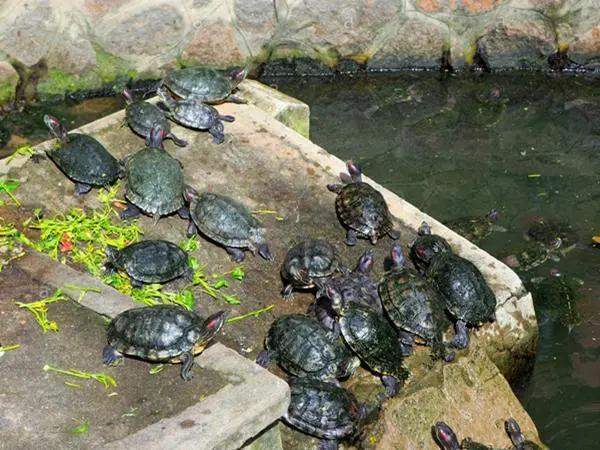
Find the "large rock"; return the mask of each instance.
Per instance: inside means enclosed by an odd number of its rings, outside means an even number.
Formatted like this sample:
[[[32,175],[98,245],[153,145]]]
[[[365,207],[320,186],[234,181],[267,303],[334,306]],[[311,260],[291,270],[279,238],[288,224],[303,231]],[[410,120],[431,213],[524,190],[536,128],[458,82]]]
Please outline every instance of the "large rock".
[[[219,20],[218,22],[208,23],[204,23],[193,31],[191,39],[186,45],[181,56],[182,60],[188,65],[207,65],[221,67],[223,68],[236,65],[244,65],[247,58],[247,54],[240,45],[236,36],[236,31],[230,22],[226,22]]]
[[[18,74],[12,65],[7,61],[0,61],[0,105],[3,103],[12,101],[14,99],[16,87],[19,81],[19,77]]]

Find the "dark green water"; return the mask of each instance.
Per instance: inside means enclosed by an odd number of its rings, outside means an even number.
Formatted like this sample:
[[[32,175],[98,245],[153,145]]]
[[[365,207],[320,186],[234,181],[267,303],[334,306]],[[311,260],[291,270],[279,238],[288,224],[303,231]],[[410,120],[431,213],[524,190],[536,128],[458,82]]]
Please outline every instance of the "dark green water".
[[[353,159],[361,164],[365,173],[423,210],[442,220],[468,215],[482,215],[494,206],[502,212],[500,223],[509,231],[493,234],[479,244],[499,259],[517,251],[526,243],[522,235],[537,215],[549,220],[569,222],[579,237],[578,245],[559,261],[549,261],[533,270],[519,274],[534,293],[540,331],[539,347],[532,375],[516,386],[518,395],[537,425],[544,441],[554,449],[596,449],[600,439],[600,249],[590,247],[591,237],[600,234],[600,80],[535,74],[502,74],[479,78],[466,76],[442,80],[437,73],[404,73],[345,79],[268,79],[264,81],[309,104],[311,109],[311,139],[343,159]],[[558,291],[552,284],[544,296],[538,287],[559,280],[548,275],[555,268],[576,287],[578,323],[570,323],[565,316],[566,300],[551,301]]]

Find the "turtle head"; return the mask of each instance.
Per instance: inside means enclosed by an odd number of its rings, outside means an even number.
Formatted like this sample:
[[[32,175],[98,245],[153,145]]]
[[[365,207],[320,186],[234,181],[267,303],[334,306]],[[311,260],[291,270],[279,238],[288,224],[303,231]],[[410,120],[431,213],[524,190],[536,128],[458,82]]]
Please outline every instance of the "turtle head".
[[[515,419],[511,418],[505,421],[505,429],[514,446],[518,448],[525,442],[525,438],[518,424]]]
[[[374,263],[374,254],[373,250],[369,249],[364,252],[360,258],[357,265],[356,270],[360,272],[365,274],[370,273],[373,267]]]
[[[156,92],[159,97],[164,104],[165,104],[167,108],[172,109],[177,106],[177,103],[173,98],[168,92],[166,88],[164,86],[160,86],[157,90]]]
[[[456,435],[452,429],[444,422],[440,421],[435,424],[433,428],[433,432],[435,439],[440,446],[444,450],[459,450],[460,446]]]
[[[108,245],[105,250],[105,254],[107,259],[107,264],[114,266],[118,265],[118,261],[120,252],[116,247],[109,245]]]
[[[331,285],[327,285],[324,290],[326,297],[330,300],[332,309],[337,312],[340,313],[343,307],[342,300],[342,295],[340,290]]]
[[[405,266],[406,260],[401,244],[395,243],[392,247],[391,254],[391,258],[393,267],[399,269]]]
[[[430,226],[426,221],[423,221],[419,227],[417,231],[417,233],[421,236],[430,235],[432,234]]]
[[[362,180],[362,171],[359,165],[351,160],[348,160],[346,166],[347,164],[347,169],[353,182],[361,182]]]
[[[131,91],[127,89],[124,89],[122,93],[122,95],[124,98],[127,104],[130,104],[134,102],[133,97]]]
[[[264,259],[268,261],[273,261],[274,259],[273,255],[271,253],[267,244],[267,243],[260,241],[257,245],[257,251],[260,256]]]
[[[498,210],[494,208],[490,210],[487,215],[488,219],[493,222],[497,222],[499,220],[500,216],[500,214]]]
[[[67,132],[66,128],[62,125],[58,119],[50,115],[45,114],[43,119],[46,125],[55,137],[59,139],[64,142],[68,141],[67,140]]]
[[[229,74],[233,87],[237,86],[238,85],[245,79],[248,74],[248,69],[246,68],[237,68],[230,71]]]
[[[151,148],[158,148],[164,150],[163,141],[167,137],[168,133],[161,125],[155,124],[150,131],[147,137],[146,141],[146,145]]]
[[[195,341],[196,342],[208,342],[213,339],[216,335],[221,329],[225,323],[227,316],[227,312],[223,310],[210,316],[204,321],[200,327],[200,331]]]
[[[188,185],[186,185],[183,193],[184,199],[187,203],[191,203],[194,200],[198,198],[199,194],[192,186]]]

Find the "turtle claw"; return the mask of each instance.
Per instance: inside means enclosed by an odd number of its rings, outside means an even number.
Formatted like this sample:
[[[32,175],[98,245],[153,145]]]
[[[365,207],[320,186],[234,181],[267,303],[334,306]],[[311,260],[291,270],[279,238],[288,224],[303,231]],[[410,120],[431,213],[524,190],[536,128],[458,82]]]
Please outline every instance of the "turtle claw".
[[[389,237],[393,240],[397,240],[399,239],[401,235],[399,231],[393,229],[387,232],[387,233]]]
[[[123,220],[130,218],[134,218],[139,216],[142,212],[136,206],[130,203],[129,202],[127,208],[120,213],[120,218]]]
[[[79,196],[81,196],[87,194],[92,188],[92,186],[84,183],[75,183],[75,194]]]
[[[398,379],[392,376],[387,375],[383,375],[381,378],[382,382],[385,387],[386,391],[386,395],[391,398],[397,395],[399,389],[400,383]]]
[[[339,445],[337,441],[335,440],[326,439],[322,439],[319,443],[317,449],[320,450],[337,450],[339,449]]]
[[[103,359],[103,363],[106,365],[116,366],[121,362],[123,358],[122,354],[112,347],[110,346],[105,346],[102,352]]]
[[[465,322],[458,320],[455,325],[455,335],[451,343],[451,346],[458,349],[464,349],[468,347],[469,341],[468,330]]]
[[[225,249],[230,256],[232,261],[238,263],[242,262],[245,258],[245,253],[243,250],[236,248],[230,247],[226,247]]]
[[[281,293],[284,300],[289,301],[293,300],[293,286],[290,284],[286,285],[285,285]]]
[[[230,122],[230,123],[235,121],[235,117],[230,115],[219,115],[219,118],[221,121]]]
[[[258,355],[256,359],[256,363],[259,365],[264,368],[268,367],[268,366],[270,362],[270,356],[268,351],[266,350],[262,350]]]
[[[353,230],[348,230],[348,231],[345,238],[345,243],[349,246],[353,246],[357,244],[357,235],[355,231]]]
[[[170,133],[166,136],[169,138],[173,141],[174,144],[180,147],[184,147],[188,145],[188,143],[186,140],[178,138],[172,133]]]

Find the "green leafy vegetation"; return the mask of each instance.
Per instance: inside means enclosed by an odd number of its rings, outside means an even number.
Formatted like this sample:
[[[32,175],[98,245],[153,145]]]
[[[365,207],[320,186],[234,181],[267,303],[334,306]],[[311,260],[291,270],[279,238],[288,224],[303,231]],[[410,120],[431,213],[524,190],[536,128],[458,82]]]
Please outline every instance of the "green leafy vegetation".
[[[58,332],[59,330],[58,324],[54,321],[50,321],[47,317],[48,308],[47,305],[54,302],[66,300],[66,298],[58,288],[52,296],[33,302],[29,303],[15,302],[19,308],[24,308],[31,312],[42,329],[44,333],[51,331]]]
[[[20,344],[13,344],[15,345],[0,346],[0,354],[10,351],[15,350],[20,348]]]
[[[6,162],[9,163],[16,157],[19,156],[30,157],[37,153],[31,144],[25,144],[20,146],[7,158]]]
[[[17,199],[12,193],[18,188],[20,184],[18,180],[10,179],[0,179],[0,194],[4,194],[9,197],[9,198],[16,206],[20,206],[20,202]],[[4,205],[5,201],[0,197],[0,206]]]
[[[90,424],[88,419],[76,420],[74,419],[79,425],[71,429],[70,432],[77,435],[86,434],[89,430],[89,428]]]
[[[98,382],[103,385],[105,389],[112,387],[116,387],[117,385],[116,381],[111,376],[104,373],[94,373],[86,372],[75,369],[71,369],[65,370],[53,367],[47,364],[42,369],[47,372],[49,371],[57,373],[62,375],[74,377],[82,379],[92,379]]]
[[[258,310],[257,310],[238,316],[227,319],[226,323],[230,323],[245,319],[251,317],[257,317],[262,314],[273,309],[274,305],[273,304],[269,306]]]

